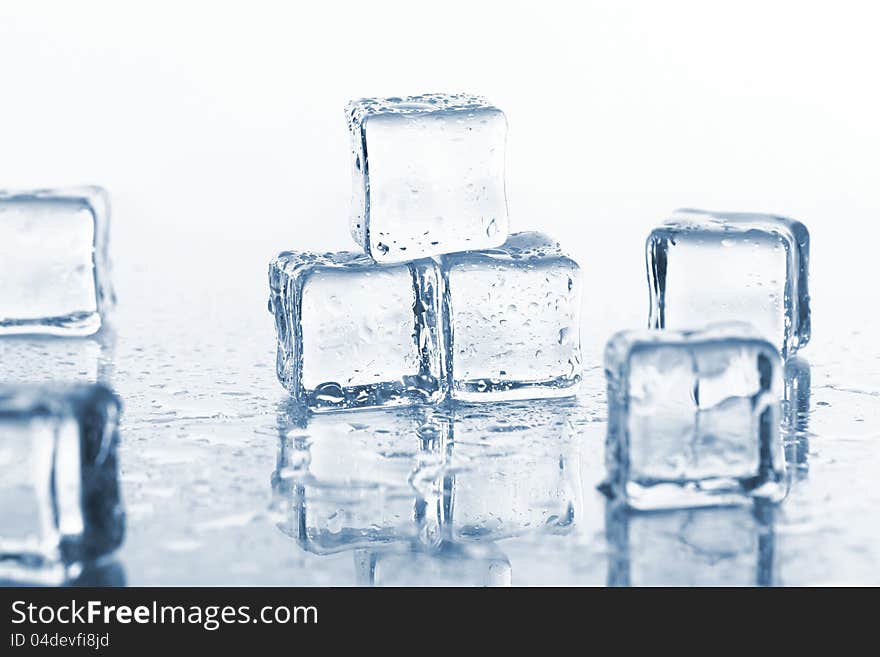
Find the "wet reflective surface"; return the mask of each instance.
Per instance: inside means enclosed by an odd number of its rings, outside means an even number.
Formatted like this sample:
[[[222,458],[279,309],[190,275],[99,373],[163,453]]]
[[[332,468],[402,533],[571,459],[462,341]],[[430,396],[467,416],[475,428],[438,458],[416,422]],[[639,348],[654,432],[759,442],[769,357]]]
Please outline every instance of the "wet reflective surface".
[[[264,246],[223,244],[199,250],[164,244],[161,264],[135,240],[122,241],[116,256],[120,302],[112,331],[94,339],[56,341],[20,339],[0,341],[3,381],[102,380],[113,387],[125,404],[120,433],[121,484],[127,513],[127,538],[113,562],[86,570],[74,580],[136,585],[666,585],[880,584],[880,524],[875,521],[880,498],[880,361],[868,330],[856,330],[838,319],[815,321],[814,340],[786,369],[785,441],[790,492],[778,508],[713,509],[632,515],[609,506],[595,487],[604,479],[605,385],[600,356],[605,336],[621,327],[613,317],[593,317],[586,305],[585,379],[578,399],[307,415],[294,408],[275,378],[273,321],[266,311],[265,267],[273,253]],[[824,311],[817,302],[814,320]]]

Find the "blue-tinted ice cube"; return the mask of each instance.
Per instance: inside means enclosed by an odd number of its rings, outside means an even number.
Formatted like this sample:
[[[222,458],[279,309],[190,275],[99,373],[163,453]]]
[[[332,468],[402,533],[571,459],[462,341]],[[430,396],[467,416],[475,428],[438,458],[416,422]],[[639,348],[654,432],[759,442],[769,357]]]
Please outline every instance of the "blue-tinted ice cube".
[[[72,569],[107,555],[121,544],[124,528],[124,517],[117,477],[117,422],[120,406],[114,394],[102,385],[0,386],[0,514],[0,579],[33,580],[33,573],[59,573],[63,580]]]
[[[323,414],[282,420],[280,426],[281,438],[273,484],[276,503],[287,519],[280,527],[310,553],[324,554],[360,549],[418,544],[431,545],[438,542],[441,517],[442,490],[439,475],[445,452],[446,434],[445,424],[435,421],[420,409],[368,409],[344,414]]]
[[[431,259],[386,266],[378,265],[366,256],[347,252],[328,254],[284,252],[274,259],[269,268],[270,309],[274,314],[278,341],[277,376],[297,401],[315,410],[327,410],[439,401],[445,394],[446,386],[439,314],[441,300],[439,268]]]
[[[98,187],[28,192],[0,192],[0,334],[43,334],[77,336],[94,334],[100,329],[115,300],[110,279],[108,248],[109,213],[106,193]]]
[[[770,586],[775,584],[775,558],[774,507],[769,504],[757,504],[751,507],[737,507],[713,509],[683,509],[652,513],[634,513],[611,502],[606,508],[606,535],[609,545],[608,586]]]
[[[717,322],[744,321],[753,325],[787,357],[806,345],[810,338],[810,311],[808,286],[809,232],[799,221],[769,215],[728,213],[712,213],[695,210],[680,210],[667,222],[653,231],[647,241],[647,263],[650,294],[650,327],[683,330],[698,329]]]
[[[581,379],[580,326],[581,277],[578,264],[562,252],[557,242],[537,232],[515,233],[498,249],[443,255],[442,264],[447,296],[447,346],[452,379],[451,392],[454,398],[469,401],[569,396],[574,394]]]
[[[784,494],[784,458],[780,434],[781,362],[775,347],[745,325],[729,324],[694,333],[666,331],[623,332],[613,336],[606,347],[605,366],[608,388],[609,423],[606,447],[608,478],[605,487],[610,494],[636,509],[649,509],[736,504],[757,497],[779,500]]]
[[[468,95],[427,94],[412,97],[357,100],[349,103],[346,111],[352,138],[353,184],[351,231],[356,242],[378,262],[401,262],[437,254],[498,246],[504,242],[508,229],[504,174],[507,123],[502,112],[480,97]]]

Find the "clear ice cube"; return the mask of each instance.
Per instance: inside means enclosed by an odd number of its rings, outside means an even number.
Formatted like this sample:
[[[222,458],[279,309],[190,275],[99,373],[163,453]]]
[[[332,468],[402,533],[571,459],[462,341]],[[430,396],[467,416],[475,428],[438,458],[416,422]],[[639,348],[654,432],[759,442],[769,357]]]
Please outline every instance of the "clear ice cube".
[[[446,340],[453,398],[466,401],[505,400],[573,395],[581,378],[580,326],[581,276],[578,264],[563,253],[557,242],[538,232],[515,233],[498,249],[458,253],[443,256],[441,260],[447,295]]]
[[[378,262],[401,262],[443,253],[495,247],[503,243],[509,229],[504,183],[506,120],[502,112],[480,97],[468,95],[427,94],[403,98],[363,99],[349,103],[346,110],[352,139],[353,185],[351,232],[356,242]]]
[[[745,321],[752,324],[787,357],[806,345],[810,338],[810,302],[808,286],[809,232],[799,221],[769,215],[730,213],[712,213],[695,210],[679,210],[669,221],[652,231],[646,245],[650,300],[649,327],[682,330],[698,329],[714,323],[730,321]]]
[[[50,190],[30,192],[0,192],[0,335],[17,334],[46,334],[68,336],[92,335],[100,329],[115,299],[111,285],[108,249],[109,212],[106,193],[98,188],[78,188],[67,190]]]
[[[606,448],[608,475],[605,490],[635,509],[654,509],[743,503],[755,496],[778,500],[785,494],[783,453],[780,432],[780,401],[783,393],[781,363],[777,349],[746,324],[719,325],[701,332],[635,331],[618,333],[607,344],[604,363],[608,386],[609,421]]]
[[[318,554],[327,554],[358,549],[418,544],[428,546],[438,543],[442,509],[442,485],[439,478],[446,442],[445,424],[436,422],[420,409],[370,409],[345,414],[291,415],[280,418],[281,438],[273,484],[276,504],[288,520],[279,527],[307,551]]]
[[[117,422],[120,406],[114,394],[102,385],[55,385],[46,386],[0,386],[0,508],[0,579],[32,581],[38,576],[68,578],[71,570],[106,556],[121,544],[124,528],[124,517],[117,477]]]
[[[632,512],[610,502],[606,508],[606,535],[609,545],[608,586],[772,586],[775,582],[775,553],[774,508],[768,504],[758,504],[753,507],[737,507],[718,509],[688,509],[646,514]]]
[[[386,266],[378,265],[365,255],[345,252],[324,254],[285,252],[275,258],[269,268],[270,296],[269,307],[275,318],[277,337],[277,376],[297,401],[315,410],[328,410],[439,401],[445,395],[446,383],[439,312],[442,294],[439,269],[431,259]]]

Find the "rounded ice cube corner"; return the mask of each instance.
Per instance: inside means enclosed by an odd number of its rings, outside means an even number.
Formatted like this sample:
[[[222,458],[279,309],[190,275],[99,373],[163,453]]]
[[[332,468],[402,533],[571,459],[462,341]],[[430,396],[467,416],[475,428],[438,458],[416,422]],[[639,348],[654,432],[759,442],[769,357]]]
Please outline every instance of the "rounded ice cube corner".
[[[778,350],[755,329],[744,323],[729,323],[689,332],[648,330],[620,332],[609,340],[605,353],[608,407],[608,427],[606,441],[606,479],[599,489],[616,501],[635,510],[657,510],[745,504],[757,499],[780,502],[787,493],[784,456],[781,435],[782,363]]]
[[[675,212],[671,218],[653,230],[646,240],[646,264],[649,289],[649,328],[689,329],[727,321],[746,321],[755,325],[767,339],[777,347],[784,358],[788,358],[807,345],[811,333],[809,279],[809,232],[804,224],[795,220],[774,215],[741,213],[721,213],[686,209]]]
[[[498,247],[506,241],[509,225],[505,186],[505,156],[507,121],[502,111],[482,97],[468,94],[424,94],[415,96],[362,99],[348,103],[346,111],[352,146],[352,195],[350,229],[354,241],[375,261],[385,263],[401,262],[448,253]]]
[[[502,247],[444,255],[440,259],[445,287],[444,323],[451,397],[460,401],[495,401],[575,396],[583,376],[580,337],[581,273],[578,263],[565,253],[557,241],[539,232],[513,233]]]
[[[110,212],[108,195],[101,187],[91,187],[21,191],[0,191],[0,335],[23,335],[86,336],[95,334],[106,325],[115,302],[109,252],[109,234]]]
[[[274,316],[277,341],[276,371],[279,380],[297,403],[314,411],[324,411],[440,402],[445,396],[447,386],[442,341],[442,284],[438,264],[429,259],[390,265],[379,265],[366,255],[348,252],[332,253],[283,252],[272,261],[269,270],[270,298],[269,307]]]

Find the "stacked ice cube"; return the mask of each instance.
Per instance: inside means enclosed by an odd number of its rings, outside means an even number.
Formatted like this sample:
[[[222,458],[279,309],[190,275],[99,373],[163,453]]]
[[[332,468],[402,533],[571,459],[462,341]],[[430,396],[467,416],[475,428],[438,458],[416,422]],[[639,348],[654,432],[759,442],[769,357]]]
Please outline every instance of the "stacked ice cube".
[[[782,358],[792,358],[810,339],[810,315],[808,285],[809,235],[804,225],[791,219],[766,215],[681,210],[651,233],[647,241],[647,266],[650,301],[649,331],[624,331],[612,337],[606,348],[605,365],[608,387],[609,421],[606,454],[608,478],[603,487],[614,498],[637,510],[735,504],[757,498],[777,501],[785,495],[783,443],[780,433],[780,403],[784,386]]]
[[[109,211],[106,192],[96,187],[0,193],[0,358],[4,367],[0,371],[0,546],[0,582],[55,584],[82,580],[84,573],[104,570],[107,558],[123,540],[124,520],[117,479],[117,421],[120,405],[115,395],[100,382],[100,345],[111,340],[87,338],[104,328],[114,302],[108,252]]]
[[[352,138],[353,186],[351,233],[365,253],[280,253],[269,266],[270,310],[274,314],[278,340],[277,375],[299,403],[317,411],[442,401],[446,397],[472,401],[573,395],[581,376],[579,328],[580,276],[578,264],[564,254],[555,241],[537,232],[509,234],[504,182],[506,119],[500,110],[477,96],[433,94],[412,97],[358,100],[346,109]]]

